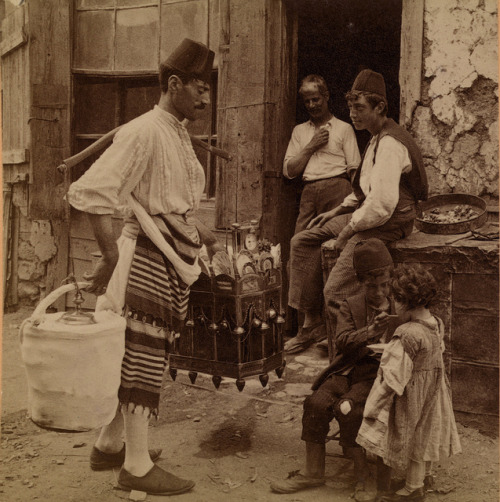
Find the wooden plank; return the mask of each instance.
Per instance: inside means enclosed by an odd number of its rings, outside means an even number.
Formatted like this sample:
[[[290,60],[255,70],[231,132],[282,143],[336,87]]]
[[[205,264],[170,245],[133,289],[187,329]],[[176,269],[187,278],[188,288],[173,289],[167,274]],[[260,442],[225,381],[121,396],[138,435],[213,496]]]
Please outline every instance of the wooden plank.
[[[400,105],[400,124],[407,127],[411,124],[413,112],[421,96],[422,68],[423,32],[424,4],[426,0],[403,0],[402,13],[401,38],[401,47],[399,81],[401,90]]]
[[[229,109],[226,116],[228,124],[235,124],[234,128],[226,132],[230,141],[236,146],[236,168],[233,172],[234,182],[227,185],[228,195],[228,211],[227,216],[233,215],[233,221],[246,222],[252,219],[260,219],[262,215],[262,172],[264,164],[264,152],[263,127],[266,108],[264,104],[254,106],[246,106]],[[234,205],[230,204],[234,201]]]
[[[290,183],[284,183],[282,173],[282,164],[295,119],[295,110],[297,71],[297,43],[298,17],[294,6],[287,2],[271,2],[267,3],[269,7],[266,41],[266,58],[269,62],[266,69],[266,106],[264,130],[264,165],[266,169],[266,175],[263,181],[263,208],[261,225],[263,234],[272,241],[281,243],[284,260],[288,257],[288,244],[293,233],[295,214],[295,191]],[[276,199],[281,202],[276,205]]]
[[[43,83],[45,84],[34,84],[32,88],[32,103],[34,107],[41,108],[67,108],[70,100],[69,95],[69,87],[66,85]]]
[[[220,29],[218,59],[218,81],[217,126],[218,146],[224,148],[231,146],[224,136],[227,128],[226,123],[226,119],[223,109],[226,108],[226,97],[225,90],[229,76],[229,64],[230,58],[229,54],[230,44],[230,0],[219,0],[219,25]],[[227,187],[234,169],[231,165],[234,161],[228,162],[217,159],[216,163],[218,176],[217,185],[217,195],[215,207],[215,228],[227,229],[231,219],[226,215],[227,211]]]
[[[6,298],[6,306],[17,306],[18,302],[18,288],[19,280],[18,267],[20,224],[20,220],[21,210],[14,204],[13,204],[10,224],[11,228],[10,269],[11,273],[8,282],[8,288]]]
[[[267,13],[266,8],[266,0],[259,0],[252,2],[240,2],[233,0],[220,0],[220,13],[221,43],[219,57],[219,78],[217,122],[217,131],[220,142],[219,146],[233,155],[233,160],[217,163],[220,175],[218,187],[219,196],[216,203],[216,226],[221,228],[234,221],[259,217],[262,213],[262,187],[261,172],[263,168],[264,116],[266,60],[265,47]]]
[[[30,101],[28,52],[28,46],[26,45],[2,57],[2,77],[3,109],[2,117],[3,123],[9,126],[2,129],[2,146],[4,157],[6,152],[11,151],[26,150],[30,144],[30,132],[28,122],[30,109],[28,105]],[[19,157],[16,152],[15,157]]]
[[[96,0],[96,3],[92,3],[88,5],[77,6],[76,9],[78,11],[88,11],[111,10],[115,10],[115,5],[112,0],[107,7],[102,0]],[[149,0],[133,0],[132,5],[125,4],[123,0],[117,4],[116,7],[121,10],[135,9],[139,6],[142,7],[146,7],[157,6],[159,2],[152,2]]]
[[[30,29],[29,58],[29,82],[36,90],[36,104],[34,116],[41,120],[33,120],[29,122],[31,134],[31,162],[32,169],[29,212],[31,219],[46,219],[51,221],[54,240],[58,248],[57,255],[47,264],[46,291],[51,291],[57,288],[68,273],[68,247],[69,241],[68,206],[64,199],[69,183],[69,178],[57,172],[56,167],[70,155],[70,108],[71,70],[70,61],[71,33],[70,26],[72,3],[64,0],[32,0],[27,3]],[[63,298],[56,302],[56,308],[64,309],[65,302]]]
[[[209,48],[215,52],[214,63],[214,68],[218,68],[219,62],[220,31],[220,0],[209,0],[208,39],[208,44]]]
[[[220,96],[224,98],[226,108],[227,107],[264,103],[266,65],[268,64],[266,57],[266,26],[267,22],[266,9],[267,0],[255,0],[251,2],[242,2],[235,0],[228,0],[230,13],[225,16],[229,21],[229,50],[227,54],[227,68],[230,72],[230,78],[228,82],[220,82]]]
[[[29,162],[29,149],[17,149],[15,150],[4,150],[2,153],[2,164],[20,164],[24,163]]]
[[[3,194],[3,248],[3,297],[8,291],[8,281],[12,276],[11,269],[12,271],[11,262],[12,257],[11,254],[11,238],[12,230],[11,226],[12,222],[11,218],[12,206],[12,191],[4,189]]]
[[[68,276],[68,268],[69,232],[69,226],[67,221],[57,220],[52,220],[51,225],[54,238],[57,248],[57,252],[53,259],[50,260],[47,265],[46,286],[46,292],[49,293],[59,287],[64,279]],[[54,303],[54,307],[61,311],[65,309],[65,298],[61,297]]]
[[[220,5],[220,44],[218,123],[218,136],[221,140],[220,146],[234,155],[233,162],[219,162],[220,182],[216,207],[218,228],[234,221],[261,217],[261,230],[263,235],[287,248],[294,226],[295,187],[283,182],[281,173],[283,159],[294,122],[297,67],[297,15],[293,2],[276,2],[272,0],[244,3],[231,0],[221,0]]]
[[[17,183],[27,181],[29,181],[29,177],[30,167],[28,162],[23,164],[3,164],[3,170],[2,179],[4,184],[13,183]]]
[[[77,259],[91,261],[91,255],[95,252],[100,250],[95,239],[88,239],[74,238],[74,236],[71,240],[70,253],[70,259]]]
[[[5,40],[17,35],[24,29],[26,21],[26,5],[22,5],[20,6],[10,6],[6,11],[4,19],[2,21],[1,27],[2,35],[2,39]]]
[[[78,10],[84,9],[91,10],[102,8],[110,8],[115,9],[116,0],[75,0],[75,8]]]
[[[76,74],[96,76],[102,76],[125,77],[123,78],[138,76],[142,77],[153,76],[158,76],[159,72],[157,67],[149,69],[133,70],[115,70],[83,68],[74,67],[72,70],[72,73]]]
[[[71,84],[70,55],[71,39],[70,35],[71,3],[64,0],[33,0],[28,3],[30,34],[29,54],[30,58],[29,75],[36,101],[33,115],[37,118],[30,121],[31,139],[32,190],[30,196],[30,216],[35,219],[52,219],[64,220],[67,216],[67,205],[63,198],[67,191],[69,179],[55,169],[64,159],[70,156],[70,92]],[[52,54],[49,59],[46,54]]]
[[[24,29],[21,29],[19,32],[11,35],[7,38],[3,40],[0,46],[0,53],[2,57],[8,54],[23,45],[26,44],[28,39]]]

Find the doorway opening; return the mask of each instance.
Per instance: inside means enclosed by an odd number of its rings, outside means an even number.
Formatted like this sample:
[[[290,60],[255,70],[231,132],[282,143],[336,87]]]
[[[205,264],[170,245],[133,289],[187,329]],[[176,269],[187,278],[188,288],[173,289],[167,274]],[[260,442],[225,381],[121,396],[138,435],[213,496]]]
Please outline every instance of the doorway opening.
[[[337,118],[350,123],[348,110],[344,96],[351,86],[356,76],[362,69],[369,68],[382,74],[385,79],[389,109],[388,116],[398,122],[400,94],[399,79],[402,7],[402,0],[378,0],[374,3],[363,0],[297,0],[298,22],[298,55],[297,68],[298,86],[302,78],[311,73],[319,74],[325,78],[330,92],[331,110]],[[302,103],[298,99],[296,118],[298,123],[308,120],[308,115]],[[359,148],[362,153],[370,135],[366,131],[356,131]]]

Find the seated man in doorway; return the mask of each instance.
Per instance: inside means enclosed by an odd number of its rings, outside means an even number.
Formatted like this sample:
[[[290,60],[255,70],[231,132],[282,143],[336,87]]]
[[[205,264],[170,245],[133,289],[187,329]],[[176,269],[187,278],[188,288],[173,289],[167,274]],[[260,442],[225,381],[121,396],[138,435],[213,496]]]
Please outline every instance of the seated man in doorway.
[[[305,230],[296,235],[291,239],[289,305],[304,313],[307,319],[323,305],[323,297],[327,314],[334,326],[339,302],[359,291],[352,264],[353,249],[358,241],[373,237],[379,238],[386,244],[405,237],[412,233],[417,201],[427,199],[428,190],[427,179],[420,150],[409,133],[386,115],[388,109],[385,82],[382,75],[366,68],[359,73],[346,97],[353,125],[358,130],[368,130],[372,136],[366,148],[361,162],[352,179],[352,193],[337,207],[314,218]],[[335,264],[323,289],[323,272],[321,262],[321,243],[336,237],[334,246],[338,256]]]
[[[373,238],[357,243],[354,249],[353,264],[355,272],[363,291],[345,300],[341,304],[335,342],[337,354],[330,366],[325,369],[312,386],[314,392],[304,400],[302,439],[306,445],[306,462],[305,469],[282,481],[271,483],[271,489],[278,493],[290,493],[325,484],[325,446],[330,421],[335,417],[340,425],[340,443],[346,456],[353,460],[356,483],[354,497],[357,502],[374,501],[377,494],[364,451],[355,441],[362,420],[365,403],[377,374],[381,356],[370,349],[370,344],[389,342],[397,323],[389,324],[389,315],[395,314],[394,302],[390,298],[393,261],[387,248],[381,240]],[[377,467],[377,488],[380,493],[389,491],[390,470],[379,460]]]
[[[338,206],[351,191],[350,181],[360,161],[360,157],[356,139],[352,126],[336,118],[329,109],[329,92],[324,78],[318,75],[310,74],[302,80],[299,92],[310,119],[294,128],[284,160],[283,171],[285,177],[291,179],[302,176],[303,184],[298,217],[295,228],[295,233],[304,230],[313,218]],[[285,347],[288,353],[300,352],[316,341],[325,339],[325,329],[321,314],[321,306],[316,310],[310,311],[305,319],[304,325],[294,339],[288,341]]]

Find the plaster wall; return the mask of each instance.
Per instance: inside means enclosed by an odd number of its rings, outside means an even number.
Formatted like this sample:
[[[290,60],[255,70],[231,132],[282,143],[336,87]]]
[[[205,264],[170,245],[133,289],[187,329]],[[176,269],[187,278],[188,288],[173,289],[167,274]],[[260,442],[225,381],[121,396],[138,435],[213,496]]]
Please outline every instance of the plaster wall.
[[[57,244],[53,235],[51,223],[47,220],[31,220],[28,216],[27,194],[28,190],[27,183],[18,183],[13,186],[13,197],[12,202],[19,212],[19,236],[17,252],[17,297],[19,304],[31,304],[36,301],[44,294],[47,265],[57,255]]]
[[[426,0],[424,15],[423,61],[423,75],[421,98],[414,112],[411,129],[422,149],[427,170],[432,194],[458,192],[498,197],[498,16],[496,0]]]

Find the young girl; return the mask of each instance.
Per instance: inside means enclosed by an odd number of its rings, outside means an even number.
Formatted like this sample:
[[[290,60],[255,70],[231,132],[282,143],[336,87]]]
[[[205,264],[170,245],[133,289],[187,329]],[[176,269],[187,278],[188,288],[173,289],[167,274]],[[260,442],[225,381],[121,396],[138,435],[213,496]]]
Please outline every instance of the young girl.
[[[442,354],[444,350],[443,331],[443,322],[429,311],[429,305],[437,294],[436,284],[432,275],[420,267],[401,266],[396,270],[393,282],[393,294],[397,312],[405,323],[398,328],[383,353],[377,377],[365,405],[364,416],[356,441],[367,450],[381,457],[386,465],[406,471],[406,483],[404,488],[392,494],[381,494],[381,501],[424,501],[424,481],[426,464],[462,451],[454,418],[448,381],[445,372]]]

